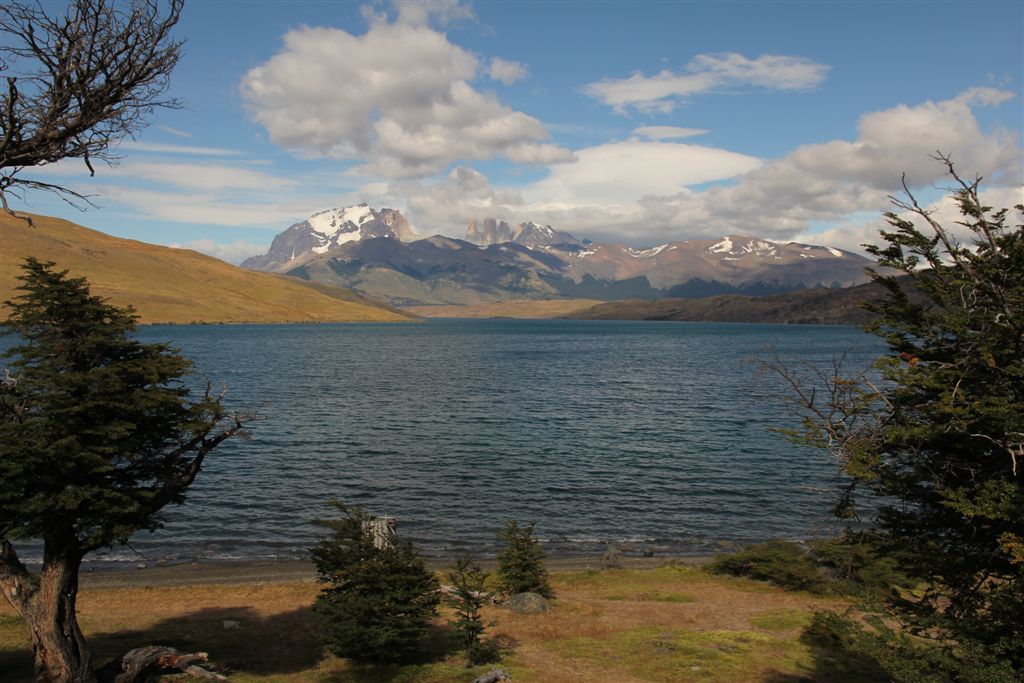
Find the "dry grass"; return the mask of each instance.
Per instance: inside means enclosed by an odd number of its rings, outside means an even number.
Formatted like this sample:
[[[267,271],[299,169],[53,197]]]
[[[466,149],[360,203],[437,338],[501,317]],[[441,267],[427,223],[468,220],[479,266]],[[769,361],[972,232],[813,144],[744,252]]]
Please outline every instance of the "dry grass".
[[[485,620],[494,624],[487,633],[502,647],[502,666],[511,672],[516,683],[627,683],[645,681],[758,681],[777,683],[800,681],[868,681],[876,679],[800,636],[813,610],[838,603],[745,580],[709,575],[698,569],[669,565],[659,569],[555,572],[554,587],[558,596],[554,609],[543,615],[519,616],[493,606],[486,609]],[[318,587],[311,580],[272,583],[108,588],[85,586],[80,599],[81,620],[98,662],[142,644],[167,644],[183,649],[209,651],[212,661],[232,668],[231,681],[327,681],[333,683],[367,683],[375,681],[421,683],[470,681],[489,666],[466,669],[450,644],[441,615],[433,639],[433,655],[426,663],[391,667],[357,666],[321,653],[310,608]],[[0,683],[26,680],[30,665],[21,624],[5,604],[0,609]],[[240,621],[239,628],[224,629],[224,621]]]
[[[22,260],[28,256],[55,263],[77,277],[88,277],[94,292],[119,305],[133,304],[143,323],[187,323],[294,322],[399,321],[411,319],[407,315],[344,289],[308,284],[294,278],[246,270],[191,250],[173,249],[114,237],[55,218],[33,215],[34,228],[0,211],[0,302],[14,297]],[[0,320],[7,314],[0,305]]]
[[[407,307],[402,309],[419,316],[433,318],[486,318],[501,317],[525,319],[546,319],[562,317],[587,309],[602,302],[589,299],[558,299],[556,300],[513,300],[482,304],[452,305],[428,305]]]

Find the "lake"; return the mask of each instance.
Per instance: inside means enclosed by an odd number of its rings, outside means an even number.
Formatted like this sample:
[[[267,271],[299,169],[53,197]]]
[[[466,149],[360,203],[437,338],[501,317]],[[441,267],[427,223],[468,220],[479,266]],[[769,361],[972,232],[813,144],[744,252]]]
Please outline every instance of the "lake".
[[[258,409],[261,419],[251,425],[251,439],[229,441],[210,456],[185,505],[171,510],[166,529],[133,538],[133,551],[120,547],[100,556],[105,561],[296,558],[304,555],[319,533],[311,520],[330,514],[329,498],[397,518],[399,533],[429,556],[493,553],[495,532],[506,518],[537,523],[537,534],[554,554],[596,554],[615,544],[627,553],[700,554],[728,545],[775,537],[805,538],[822,532],[828,523],[828,496],[819,491],[833,484],[836,469],[822,452],[790,444],[771,428],[794,424],[776,383],[758,373],[757,359],[774,351],[822,364],[845,352],[851,366],[864,366],[884,351],[880,340],[848,327],[649,322],[477,320],[431,320],[413,324],[150,326],[138,331],[144,341],[170,341],[195,362],[198,372],[228,387],[227,404]]]

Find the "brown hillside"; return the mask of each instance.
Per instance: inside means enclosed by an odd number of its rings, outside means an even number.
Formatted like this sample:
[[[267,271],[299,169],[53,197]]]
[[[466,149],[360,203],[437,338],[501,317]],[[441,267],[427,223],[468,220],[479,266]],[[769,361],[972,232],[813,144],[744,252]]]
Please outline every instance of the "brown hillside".
[[[602,303],[587,309],[568,314],[568,318],[600,320],[663,320],[686,321],[861,325],[868,321],[872,315],[861,306],[867,301],[876,301],[884,298],[884,289],[874,282],[850,288],[836,289],[810,289],[769,296],[756,297],[736,295],[723,295],[700,299],[664,299],[653,301],[632,300]]]
[[[0,211],[0,302],[16,297],[21,261],[28,256],[55,263],[72,275],[87,277],[94,292],[109,299],[113,304],[135,306],[142,323],[182,323],[303,322],[408,321],[411,316],[344,289],[320,285],[311,286],[295,278],[246,270],[191,250],[177,249],[113,237],[60,219],[33,215],[34,227]],[[5,307],[0,307],[0,319],[6,317]]]

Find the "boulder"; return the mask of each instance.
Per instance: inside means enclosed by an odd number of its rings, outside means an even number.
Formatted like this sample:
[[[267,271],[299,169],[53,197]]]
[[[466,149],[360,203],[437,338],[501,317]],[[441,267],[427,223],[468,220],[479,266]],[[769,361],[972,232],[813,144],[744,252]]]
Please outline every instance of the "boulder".
[[[514,613],[526,615],[543,613],[549,610],[549,601],[540,594],[530,592],[512,594],[505,602],[505,606]]]

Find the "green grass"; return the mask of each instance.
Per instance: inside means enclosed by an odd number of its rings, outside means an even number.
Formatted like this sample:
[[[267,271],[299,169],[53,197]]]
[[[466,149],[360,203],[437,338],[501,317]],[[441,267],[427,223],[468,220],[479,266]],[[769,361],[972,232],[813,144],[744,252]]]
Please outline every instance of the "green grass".
[[[655,589],[629,593],[613,593],[601,595],[602,599],[616,601],[657,602],[674,603],[693,603],[697,601],[696,597],[687,593],[671,592]]]
[[[749,620],[750,625],[756,628],[769,631],[786,631],[804,628],[810,624],[812,617],[812,613],[806,610],[796,609],[780,609],[776,610],[770,610],[757,615]]]
[[[757,673],[766,663],[792,670],[801,656],[800,647],[794,642],[780,640],[769,635],[752,631],[696,631],[645,627],[616,633],[608,639],[572,638],[551,643],[550,647],[569,657],[587,660],[609,668],[626,670],[631,676],[650,681],[669,683],[687,680],[756,680]]]

